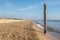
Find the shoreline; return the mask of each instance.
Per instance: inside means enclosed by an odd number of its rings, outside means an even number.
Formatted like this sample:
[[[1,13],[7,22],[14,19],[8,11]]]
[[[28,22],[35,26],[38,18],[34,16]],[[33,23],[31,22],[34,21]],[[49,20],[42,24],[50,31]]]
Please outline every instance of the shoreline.
[[[19,29],[21,31],[20,28],[18,27],[19,24],[20,26],[24,26],[24,25],[28,26],[27,28],[30,28],[26,30],[30,33],[31,32],[31,33],[33,32],[36,33],[37,35],[36,37],[40,38],[38,40],[52,40],[52,38],[51,37],[49,37],[49,35],[45,35],[42,30],[38,28],[37,25],[35,24],[36,23],[30,20],[10,20],[10,19],[8,20],[3,19],[3,20],[0,20],[1,22],[0,22],[0,26],[2,26],[2,28],[5,28],[4,30],[6,30],[5,32],[9,30],[9,31],[12,31],[14,29],[15,32],[15,29],[18,30]],[[17,25],[18,29],[15,28]],[[12,30],[9,30],[10,29],[10,27],[12,28]],[[0,27],[0,30],[3,30],[3,29],[1,29],[1,27]],[[20,25],[20,22],[22,25]],[[12,24],[11,26],[10,24]],[[13,26],[14,28],[12,28]],[[31,31],[29,32],[29,30]],[[1,24],[3,24],[1,25]],[[8,27],[8,26],[10,26]],[[30,27],[30,26],[32,26]],[[5,24],[6,24],[6,25]],[[5,25],[5,26],[4,25]],[[41,26],[41,25],[40,25]],[[21,28],[22,28],[22,27]],[[42,27],[41,27],[42,28]],[[7,29],[6,29],[7,28]],[[9,29],[8,28],[9,28]],[[15,28],[15,29],[14,29]],[[32,28],[33,28],[33,29]],[[8,30],[7,29],[8,29]],[[32,32],[31,32],[32,31]],[[29,34],[28,35],[29,35]],[[33,36],[33,35],[32,36]]]
[[[48,27],[47,32],[47,36],[51,37],[52,38],[55,40],[59,40],[60,38],[59,34],[60,35],[59,33],[55,33],[57,32],[55,31],[51,28],[47,26]],[[37,23],[37,27],[43,31],[44,31],[43,28],[44,30],[43,26],[44,25],[38,24]]]

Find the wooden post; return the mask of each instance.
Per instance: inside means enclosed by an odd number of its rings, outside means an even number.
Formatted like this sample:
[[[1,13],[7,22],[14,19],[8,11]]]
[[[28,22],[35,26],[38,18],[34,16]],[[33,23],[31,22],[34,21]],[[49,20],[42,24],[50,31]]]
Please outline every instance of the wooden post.
[[[44,32],[46,35],[46,4],[44,2]]]

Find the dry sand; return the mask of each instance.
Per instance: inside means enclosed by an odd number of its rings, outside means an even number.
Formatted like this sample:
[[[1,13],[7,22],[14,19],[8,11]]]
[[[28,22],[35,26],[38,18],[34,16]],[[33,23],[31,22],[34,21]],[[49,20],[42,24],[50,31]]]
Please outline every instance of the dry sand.
[[[33,21],[27,20],[11,20],[1,19],[0,22],[0,40],[53,40],[47,36],[40,30],[36,27],[35,23],[31,22]]]

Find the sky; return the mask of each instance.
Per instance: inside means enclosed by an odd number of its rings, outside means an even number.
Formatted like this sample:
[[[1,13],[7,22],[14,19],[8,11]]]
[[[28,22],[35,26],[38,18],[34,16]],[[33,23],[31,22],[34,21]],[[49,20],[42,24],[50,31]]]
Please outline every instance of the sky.
[[[43,20],[44,14],[44,12],[43,5],[45,1],[47,8],[46,12],[47,16],[47,20],[60,20],[60,0],[0,0],[0,18],[18,18],[25,19],[38,20]]]

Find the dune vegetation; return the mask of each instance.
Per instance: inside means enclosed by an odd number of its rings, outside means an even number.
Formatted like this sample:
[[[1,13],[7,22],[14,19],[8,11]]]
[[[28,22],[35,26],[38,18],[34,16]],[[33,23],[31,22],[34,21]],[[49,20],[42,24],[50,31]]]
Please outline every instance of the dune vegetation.
[[[12,22],[6,23],[0,23],[0,40],[39,40],[36,33],[35,34],[34,30],[32,26],[34,24],[30,21],[26,21],[20,22],[22,21],[18,22],[20,21],[16,22]]]

